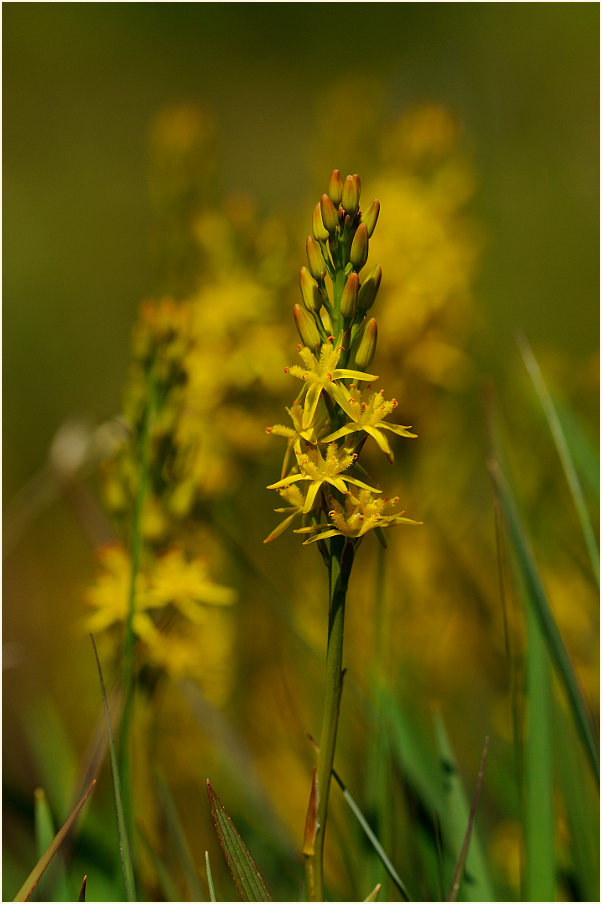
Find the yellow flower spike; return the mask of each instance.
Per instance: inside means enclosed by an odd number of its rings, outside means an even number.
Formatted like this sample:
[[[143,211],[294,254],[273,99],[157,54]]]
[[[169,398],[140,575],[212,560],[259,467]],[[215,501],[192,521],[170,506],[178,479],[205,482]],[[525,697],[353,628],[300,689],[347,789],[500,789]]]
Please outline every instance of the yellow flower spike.
[[[380,204],[378,200],[374,199],[362,216],[360,221],[366,225],[369,239],[371,238],[374,232],[380,211]]]
[[[306,242],[306,250],[309,269],[312,276],[319,281],[323,279],[326,273],[326,264],[320,247],[312,236],[308,236]]]
[[[388,401],[384,399],[381,392],[376,392],[370,388],[362,392],[353,384],[347,388],[343,387],[338,387],[334,398],[353,421],[324,438],[323,442],[333,442],[355,432],[363,431],[376,440],[379,447],[393,464],[394,458],[387,439],[382,431],[387,430],[397,435],[414,439],[416,435],[410,432],[408,427],[389,423],[384,420],[397,406],[397,401],[393,399]]]
[[[342,201],[343,189],[343,182],[342,182],[340,170],[334,169],[331,174],[329,180],[328,193],[335,206],[340,205]]]
[[[300,271],[299,282],[301,292],[304,304],[308,311],[319,311],[322,306],[322,298],[318,284],[309,271],[307,267],[303,266]]]
[[[356,478],[342,473],[348,469],[356,459],[355,455],[347,453],[345,449],[337,446],[334,442],[328,445],[325,458],[323,458],[319,447],[308,448],[306,452],[297,456],[297,463],[300,469],[300,474],[291,475],[267,487],[269,489],[288,488],[293,482],[302,481],[310,481],[302,513],[307,513],[312,509],[318,493],[324,484],[329,484],[345,495],[348,491],[346,484],[350,483],[361,488],[367,489],[374,493],[378,493],[382,491],[371,487]]]
[[[355,353],[355,361],[358,367],[365,368],[371,364],[375,354],[377,339],[377,323],[374,317],[366,323]]]
[[[304,406],[303,429],[309,428],[314,422],[315,414],[323,389],[332,397],[335,392],[336,380],[349,379],[371,382],[378,379],[378,376],[344,368],[338,368],[338,362],[343,350],[340,346],[336,348],[329,341],[322,344],[318,360],[308,347],[300,349],[299,354],[305,366],[305,369],[295,364],[287,369],[289,374],[305,381],[306,385],[301,395],[304,399]]]
[[[341,203],[344,209],[348,214],[352,215],[358,210],[360,193],[359,176],[348,175],[343,183]]]
[[[322,217],[320,201],[314,207],[312,219],[312,228],[313,236],[316,241],[326,241],[329,237],[329,233],[324,224]]]
[[[382,277],[382,270],[380,265],[376,265],[370,272],[360,287],[358,297],[358,309],[366,313],[372,307],[379,289]]]
[[[355,315],[357,307],[359,284],[359,277],[357,273],[353,272],[349,276],[345,284],[342,294],[340,304],[341,315],[346,319],[352,319]]]
[[[365,223],[360,223],[357,229],[351,245],[349,256],[349,260],[357,271],[361,270],[364,266],[368,257],[368,231]]]
[[[334,233],[339,225],[339,218],[338,211],[330,197],[326,193],[321,196],[320,204],[322,219],[325,227],[330,234]]]

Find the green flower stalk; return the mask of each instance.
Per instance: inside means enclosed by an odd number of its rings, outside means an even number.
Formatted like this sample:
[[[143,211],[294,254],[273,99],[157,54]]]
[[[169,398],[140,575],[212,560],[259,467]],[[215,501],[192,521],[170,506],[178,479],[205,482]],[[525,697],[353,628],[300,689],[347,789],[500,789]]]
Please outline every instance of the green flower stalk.
[[[320,744],[307,817],[304,847],[308,899],[316,902],[324,899],[323,856],[330,784],[334,759],[342,688],[343,634],[347,590],[356,551],[366,533],[376,530],[382,542],[382,528],[419,523],[403,516],[398,498],[383,497],[381,490],[360,479],[358,459],[366,440],[373,439],[391,463],[394,456],[384,431],[408,438],[416,436],[407,427],[386,420],[398,406],[395,399],[388,401],[370,385],[379,377],[366,371],[375,356],[377,336],[376,320],[366,315],[376,299],[383,272],[377,265],[362,279],[369,252],[369,242],[377,223],[381,204],[374,199],[363,215],[360,206],[361,182],[357,174],[342,179],[339,169],[332,172],[327,191],[313,209],[312,234],[306,241],[307,267],[301,267],[300,284],[303,305],[295,304],[293,314],[302,343],[297,347],[302,364],[286,367],[286,372],[303,383],[291,407],[286,409],[293,426],[275,425],[266,431],[288,439],[280,478],[267,488],[276,490],[289,505],[274,510],[287,516],[263,542],[271,542],[300,517],[301,523],[293,532],[305,536],[304,545],[317,543],[329,575],[329,604],[325,686]]]

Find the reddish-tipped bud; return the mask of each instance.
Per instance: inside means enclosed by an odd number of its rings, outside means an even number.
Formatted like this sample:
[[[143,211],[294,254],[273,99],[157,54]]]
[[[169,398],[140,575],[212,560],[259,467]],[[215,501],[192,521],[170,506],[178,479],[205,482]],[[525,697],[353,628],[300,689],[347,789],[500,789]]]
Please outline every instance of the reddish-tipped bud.
[[[380,286],[382,275],[382,270],[380,265],[376,265],[370,272],[360,287],[358,297],[358,309],[364,312],[368,311],[374,302]]]
[[[368,256],[368,232],[365,224],[361,222],[357,229],[351,246],[349,258],[355,269],[359,271],[366,263]]]
[[[357,273],[353,272],[349,276],[344,287],[341,298],[340,309],[342,314],[345,319],[349,319],[354,317],[357,309],[357,305],[359,285],[359,277]]]
[[[355,362],[358,368],[365,371],[371,364],[375,354],[377,338],[377,324],[375,319],[371,318],[367,323],[355,354]]]
[[[320,290],[316,281],[311,275],[307,267],[303,266],[300,271],[299,279],[299,283],[304,304],[309,311],[318,311],[322,305],[322,300]]]
[[[304,345],[310,348],[317,349],[321,343],[321,338],[313,316],[299,304],[295,304],[293,309],[294,317],[298,332]]]
[[[362,215],[361,222],[365,224],[367,228],[369,238],[371,237],[375,229],[380,210],[380,204],[378,200],[374,199],[366,210]]]
[[[324,225],[322,218],[320,201],[318,202],[314,208],[312,220],[312,229],[313,235],[316,241],[326,241],[330,235]]]
[[[326,271],[326,265],[320,247],[312,237],[308,236],[306,243],[306,250],[309,268],[312,276],[317,280],[323,279]]]
[[[340,170],[336,169],[332,171],[329,181],[328,193],[335,206],[337,206],[341,203],[343,190],[343,182],[342,182]]]
[[[339,224],[338,210],[331,199],[327,194],[323,194],[320,203],[322,219],[325,227],[329,233],[334,233]]]
[[[360,192],[358,187],[359,183],[359,177],[348,175],[345,179],[343,186],[341,206],[349,213],[353,215],[358,208]]]

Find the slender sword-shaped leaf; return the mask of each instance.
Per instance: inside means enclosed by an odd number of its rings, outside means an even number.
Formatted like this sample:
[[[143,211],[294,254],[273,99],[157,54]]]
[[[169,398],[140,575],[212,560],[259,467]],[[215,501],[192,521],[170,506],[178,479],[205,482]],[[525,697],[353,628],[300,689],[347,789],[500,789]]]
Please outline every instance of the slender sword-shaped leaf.
[[[441,768],[443,772],[443,785],[445,800],[441,815],[441,820],[446,848],[456,852],[462,850],[466,836],[466,826],[471,825],[470,848],[466,851],[466,863],[463,871],[465,879],[464,892],[469,901],[493,901],[495,897],[477,831],[472,828],[468,803],[457,768],[453,751],[440,714],[436,713],[435,722]],[[454,879],[450,885],[453,889]]]
[[[460,889],[468,854],[470,841],[477,807],[482,785],[489,744],[489,737],[486,737],[483,750],[477,781],[473,798],[466,831],[452,880],[448,896],[446,901],[457,901],[458,895]]]
[[[94,779],[85,793],[61,828],[57,833],[51,843],[25,881],[15,896],[14,901],[24,901],[28,900],[43,874],[73,825],[80,811],[96,784],[96,780]]]
[[[194,860],[172,795],[166,783],[155,769],[154,776],[160,802],[166,819],[167,827],[170,837],[174,843],[179,861],[185,878],[194,901],[200,901],[203,896],[203,892]]]
[[[213,902],[216,902],[216,898],[214,885],[212,873],[208,851],[205,851],[205,862],[207,879],[210,896],[210,900]]]
[[[136,901],[136,892],[131,854],[123,803],[117,754],[113,734],[108,703],[101,666],[93,636],[90,634],[100,682],[106,721],[113,780],[113,786],[119,837],[120,855],[127,901]]]
[[[51,810],[44,790],[40,788],[34,792],[34,815],[37,853],[40,857],[48,847],[56,833],[56,829]],[[43,879],[39,891],[43,897],[50,895],[57,900],[69,900],[70,894],[62,852],[56,854],[54,866],[55,874],[52,878],[48,873]]]
[[[538,363],[524,334],[518,333],[517,342],[525,364],[538,396],[549,426],[569,487],[578,516],[592,568],[599,589],[600,586],[600,572],[599,551],[584,495],[563,428]]]
[[[86,898],[87,875],[84,875],[78,896],[77,901],[80,902],[85,902]]]
[[[527,603],[526,695],[528,702],[528,719],[525,731],[524,766],[525,791],[524,800],[525,861],[524,878],[524,893],[526,901],[553,901],[555,897],[555,833],[553,744],[551,734],[552,677],[547,650],[536,615]]]
[[[224,806],[207,779],[207,789],[211,813],[217,835],[230,871],[242,901],[273,901],[259,872],[249,852],[241,838]]]
[[[364,900],[366,902],[373,902],[377,901],[379,893],[380,893],[382,886],[379,882],[372,891]]]
[[[588,754],[591,766],[599,787],[600,777],[599,753],[590,716],[588,711],[571,661],[569,657],[554,619],[551,613],[510,485],[504,476],[497,461],[489,461],[489,467],[508,527],[512,545],[528,599],[534,610],[554,664],[565,688],[576,725],[583,744]]]

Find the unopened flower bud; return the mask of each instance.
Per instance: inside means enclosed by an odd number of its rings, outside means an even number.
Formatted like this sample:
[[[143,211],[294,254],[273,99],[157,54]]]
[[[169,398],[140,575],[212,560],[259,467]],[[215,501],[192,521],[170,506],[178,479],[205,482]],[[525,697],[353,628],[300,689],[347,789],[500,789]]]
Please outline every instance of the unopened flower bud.
[[[324,277],[326,270],[325,262],[319,246],[311,236],[308,236],[306,243],[306,250],[310,273],[316,280],[320,280]]]
[[[371,364],[375,354],[377,338],[377,324],[375,319],[371,318],[367,323],[355,354],[355,362],[357,367],[362,370],[366,370]]]
[[[336,169],[332,171],[329,181],[328,193],[335,206],[337,206],[341,203],[343,190],[343,182],[342,182],[340,170]]]
[[[380,210],[380,202],[375,198],[371,203],[366,211],[362,215],[361,221],[366,225],[368,233],[368,237],[371,237],[375,229]]]
[[[358,209],[360,192],[359,177],[357,176],[348,175],[345,179],[342,192],[342,206],[348,213],[353,214]]]
[[[326,241],[330,235],[324,225],[322,218],[320,202],[318,202],[314,208],[312,222],[312,229],[313,235],[316,241]]]
[[[320,316],[325,330],[327,335],[331,336],[333,332],[333,326],[331,318],[326,307],[323,307],[320,312]]]
[[[376,265],[370,272],[360,287],[358,297],[358,309],[364,312],[368,311],[373,304],[375,299],[381,282],[382,272],[380,265]]]
[[[356,272],[351,273],[346,282],[341,296],[340,309],[344,318],[349,319],[354,317],[356,312],[359,286],[359,277]]]
[[[293,310],[296,326],[301,339],[305,346],[316,349],[321,343],[321,338],[313,316],[299,304],[295,304]]]
[[[322,305],[322,300],[320,290],[316,281],[311,275],[307,267],[303,266],[300,271],[299,282],[302,296],[305,307],[309,310],[318,311]]]
[[[349,258],[355,269],[359,271],[366,263],[368,256],[368,232],[365,224],[361,222],[357,229],[351,246]]]
[[[323,194],[320,203],[322,219],[325,227],[329,233],[334,233],[339,224],[338,210],[331,199],[327,194]]]

